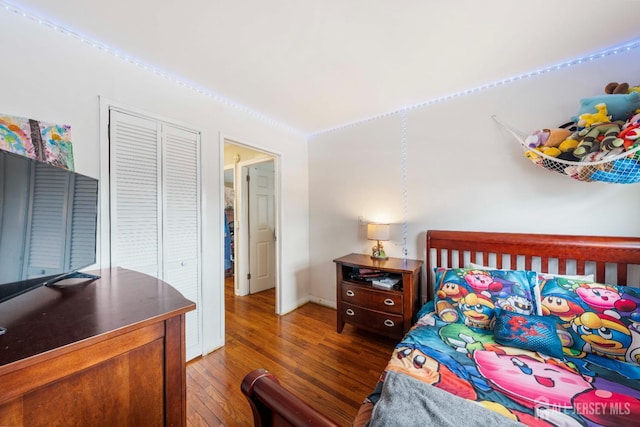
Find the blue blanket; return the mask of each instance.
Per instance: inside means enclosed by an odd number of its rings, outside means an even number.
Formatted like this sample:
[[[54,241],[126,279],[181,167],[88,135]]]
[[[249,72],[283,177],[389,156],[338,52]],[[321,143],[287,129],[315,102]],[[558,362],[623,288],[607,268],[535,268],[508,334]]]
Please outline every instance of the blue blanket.
[[[442,322],[434,313],[421,313],[423,315],[397,346],[381,378],[383,409],[375,411],[389,413],[384,407],[403,407],[396,417],[409,417],[404,425],[414,425],[410,408],[424,416],[442,416],[450,418],[457,426],[478,416],[459,405],[459,398],[467,399],[473,405],[489,409],[509,420],[535,426],[637,426],[640,419],[640,366],[591,354],[558,359],[524,349],[504,346],[494,342],[493,335],[475,332],[463,324]],[[393,380],[385,392],[386,382],[399,374],[448,392],[431,402],[439,408],[429,408],[429,415],[424,415],[424,389],[406,393],[398,391],[397,380]],[[444,405],[442,396],[451,398],[451,404]],[[371,422],[376,426],[379,421],[374,417]],[[401,400],[391,405],[388,401],[397,399]],[[400,388],[409,387],[404,380]],[[482,421],[477,425],[488,425]]]

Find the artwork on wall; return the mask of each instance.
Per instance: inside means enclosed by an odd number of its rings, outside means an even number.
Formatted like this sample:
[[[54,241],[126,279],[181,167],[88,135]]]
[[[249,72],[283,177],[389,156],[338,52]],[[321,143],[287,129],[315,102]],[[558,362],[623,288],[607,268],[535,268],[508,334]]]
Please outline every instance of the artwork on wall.
[[[54,124],[27,118],[0,114],[0,149],[8,151],[57,166],[69,170],[74,171],[74,163],[71,139],[71,126],[64,124]]]

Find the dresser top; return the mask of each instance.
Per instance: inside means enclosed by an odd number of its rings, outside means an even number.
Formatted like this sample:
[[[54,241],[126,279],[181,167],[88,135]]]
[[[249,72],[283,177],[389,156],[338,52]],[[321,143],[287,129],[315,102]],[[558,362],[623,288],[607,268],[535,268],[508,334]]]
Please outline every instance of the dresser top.
[[[4,365],[75,343],[133,329],[178,315],[194,309],[196,305],[185,298],[175,289],[167,283],[148,275],[120,268],[114,268],[90,272],[102,276],[96,280],[65,287],[39,287],[0,304],[0,326],[7,327],[7,332],[0,336],[0,372]]]
[[[408,272],[414,273],[420,270],[423,263],[421,260],[417,260],[397,258],[390,257],[384,260],[374,259],[369,255],[352,253],[333,260],[336,263],[358,267],[375,269],[379,269],[401,273]]]

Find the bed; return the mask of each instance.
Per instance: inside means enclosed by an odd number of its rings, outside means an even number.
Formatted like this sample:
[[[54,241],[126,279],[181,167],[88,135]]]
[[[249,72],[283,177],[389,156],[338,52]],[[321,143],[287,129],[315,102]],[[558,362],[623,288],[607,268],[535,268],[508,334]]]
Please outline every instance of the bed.
[[[396,347],[375,389],[364,401],[353,425],[463,425],[604,426],[639,425],[640,407],[640,238],[452,231],[432,231],[426,233],[426,292],[429,301],[419,311],[415,324]],[[242,387],[252,406],[256,425],[336,425],[284,388],[269,373],[254,371],[245,378]]]

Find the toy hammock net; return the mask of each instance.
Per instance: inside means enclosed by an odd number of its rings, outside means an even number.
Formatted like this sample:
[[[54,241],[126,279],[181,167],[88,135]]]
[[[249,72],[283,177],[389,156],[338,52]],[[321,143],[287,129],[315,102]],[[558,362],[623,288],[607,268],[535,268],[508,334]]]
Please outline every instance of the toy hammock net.
[[[493,116],[494,120],[517,140],[524,151],[525,157],[538,166],[567,176],[579,181],[592,182],[600,182],[626,184],[636,183],[640,182],[640,145],[628,151],[604,154],[598,161],[569,161],[553,157],[536,150],[532,150],[525,142],[528,135],[512,128]]]

